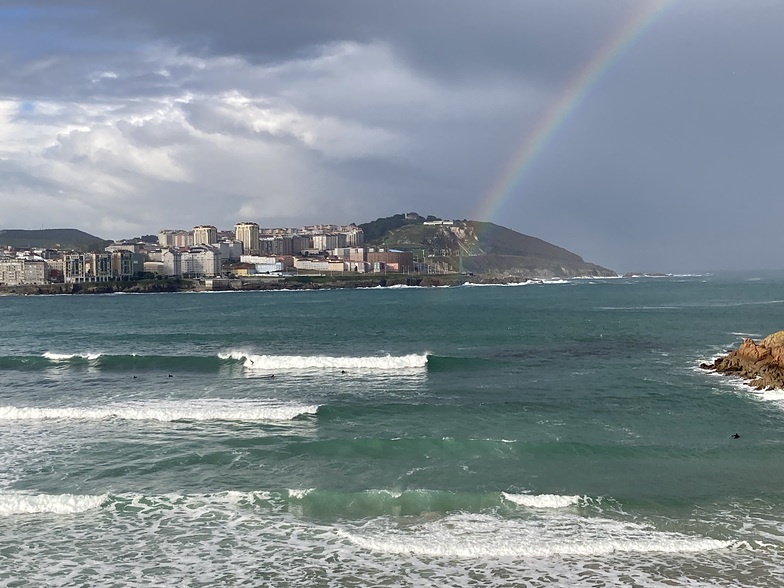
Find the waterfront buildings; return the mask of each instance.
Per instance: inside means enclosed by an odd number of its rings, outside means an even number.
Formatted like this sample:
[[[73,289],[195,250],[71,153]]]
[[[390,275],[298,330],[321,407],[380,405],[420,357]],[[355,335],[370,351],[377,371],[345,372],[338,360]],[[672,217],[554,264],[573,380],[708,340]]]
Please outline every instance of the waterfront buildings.
[[[0,259],[0,283],[11,285],[30,284],[43,284],[47,283],[49,276],[48,268],[45,260],[41,258],[23,258],[16,258]]]
[[[256,222],[243,221],[236,224],[233,231],[219,231],[214,225],[198,225],[191,231],[179,229],[162,229],[158,235],[158,243],[148,243],[138,240],[116,242],[106,247],[104,251],[83,252],[48,250],[36,250],[36,254],[19,252],[15,257],[12,248],[0,254],[0,284],[12,285],[54,282],[78,283],[136,279],[145,276],[180,277],[202,279],[241,275],[246,276],[291,273],[318,273],[411,272],[416,270],[412,253],[364,247],[364,233],[357,225],[309,225],[298,228],[260,228]]]

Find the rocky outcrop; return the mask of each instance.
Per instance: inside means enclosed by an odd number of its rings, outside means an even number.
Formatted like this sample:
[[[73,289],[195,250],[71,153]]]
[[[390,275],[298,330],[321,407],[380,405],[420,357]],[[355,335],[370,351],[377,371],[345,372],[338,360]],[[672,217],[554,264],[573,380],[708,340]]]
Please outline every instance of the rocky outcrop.
[[[726,355],[717,359],[711,364],[703,363],[699,367],[720,373],[744,378],[750,386],[758,390],[784,389],[784,331],[780,331],[768,336],[758,343],[749,338],[745,339],[737,350],[731,351]]]

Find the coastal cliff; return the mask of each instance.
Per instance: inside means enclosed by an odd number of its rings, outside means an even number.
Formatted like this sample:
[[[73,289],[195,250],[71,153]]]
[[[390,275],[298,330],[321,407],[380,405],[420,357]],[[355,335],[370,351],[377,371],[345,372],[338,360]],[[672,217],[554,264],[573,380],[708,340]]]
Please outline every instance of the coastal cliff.
[[[716,359],[712,364],[704,363],[700,365],[701,368],[724,374],[740,377],[746,380],[748,385],[758,390],[784,389],[784,331],[779,331],[766,337],[758,343],[749,338],[745,339],[737,350],[731,351],[726,355]]]

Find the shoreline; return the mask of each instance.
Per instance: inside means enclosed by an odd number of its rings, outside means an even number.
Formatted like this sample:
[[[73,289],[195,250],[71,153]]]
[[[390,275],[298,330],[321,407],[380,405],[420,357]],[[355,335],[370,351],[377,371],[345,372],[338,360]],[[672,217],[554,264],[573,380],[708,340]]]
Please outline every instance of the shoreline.
[[[504,285],[553,282],[574,279],[604,279],[610,276],[577,275],[573,276],[542,276],[530,277],[492,274],[468,276],[461,274],[420,275],[400,274],[388,274],[379,276],[375,275],[365,277],[356,275],[342,276],[304,275],[297,276],[231,279],[227,278],[203,279],[151,279],[104,282],[0,285],[0,296],[69,295],[127,293],[209,292],[284,290],[296,291],[305,290],[404,287],[444,287],[468,285]]]

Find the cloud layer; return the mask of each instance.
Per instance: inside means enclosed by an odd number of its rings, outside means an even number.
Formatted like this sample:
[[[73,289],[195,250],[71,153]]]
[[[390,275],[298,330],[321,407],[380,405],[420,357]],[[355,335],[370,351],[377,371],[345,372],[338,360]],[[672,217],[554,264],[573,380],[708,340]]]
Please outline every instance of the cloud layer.
[[[558,2],[307,2],[194,1],[189,4],[87,1],[0,3],[0,225],[6,228],[75,227],[106,237],[122,237],[211,222],[226,230],[242,219],[266,226],[358,222],[410,210],[447,217],[475,218],[492,188],[523,143],[589,60],[641,10],[658,7],[657,3]],[[775,231],[774,219],[783,212],[780,107],[784,82],[777,75],[776,56],[784,53],[774,16],[784,16],[784,6],[762,2],[695,2],[669,3],[598,79],[505,199],[490,221],[548,240],[613,269],[692,270],[748,266],[752,235]],[[781,267],[778,254],[755,249],[755,267]]]

